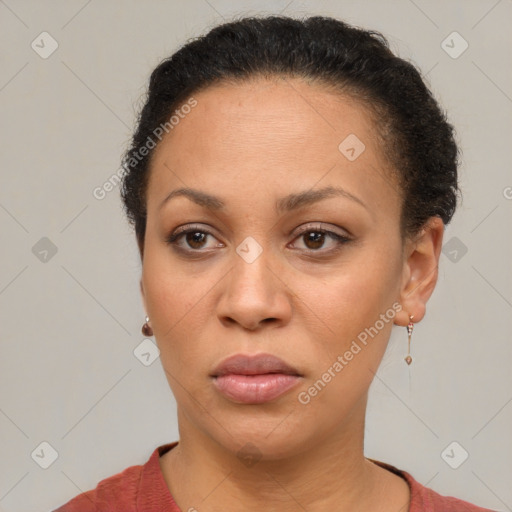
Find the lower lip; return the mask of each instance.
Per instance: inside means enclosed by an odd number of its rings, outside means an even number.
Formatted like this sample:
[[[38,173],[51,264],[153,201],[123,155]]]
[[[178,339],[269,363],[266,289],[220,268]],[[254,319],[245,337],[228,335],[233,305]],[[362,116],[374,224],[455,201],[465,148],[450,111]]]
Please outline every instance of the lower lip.
[[[213,380],[215,386],[223,395],[232,400],[240,403],[249,404],[259,404],[268,402],[279,397],[291,389],[300,381],[300,377],[292,375],[275,373],[275,374],[244,375],[236,374],[231,374],[215,377]]]

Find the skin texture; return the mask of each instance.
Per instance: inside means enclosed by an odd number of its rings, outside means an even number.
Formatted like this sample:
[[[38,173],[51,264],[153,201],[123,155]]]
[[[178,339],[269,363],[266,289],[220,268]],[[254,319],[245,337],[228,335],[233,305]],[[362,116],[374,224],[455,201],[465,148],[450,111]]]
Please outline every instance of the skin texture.
[[[240,84],[215,85],[193,95],[199,104],[162,140],[153,157],[147,193],[147,222],[141,282],[142,298],[161,354],[161,361],[178,406],[180,444],[160,459],[162,473],[181,510],[220,511],[289,511],[408,510],[409,491],[405,481],[363,458],[363,437],[367,392],[385,351],[393,324],[407,326],[409,315],[420,322],[436,282],[444,223],[433,217],[415,240],[402,239],[400,232],[401,192],[386,162],[370,113],[352,98],[297,79],[256,79]],[[234,403],[215,390],[209,373],[227,356],[238,354],[272,353],[298,369],[302,377],[297,386],[272,402],[258,405]],[[396,302],[402,308],[306,406],[298,401],[298,394],[309,389],[343,355],[361,332],[373,325]],[[277,212],[275,203],[285,196],[331,186],[342,188],[366,205],[344,196],[335,196],[289,211]],[[160,206],[170,192],[186,186],[218,197],[226,206],[212,211],[181,195]],[[352,162],[337,147],[349,134],[356,134],[366,149]],[[177,242],[181,252],[165,238],[182,225],[213,233],[202,240],[184,235]],[[248,236],[259,243],[263,252],[250,264],[235,251]],[[237,455],[248,442],[257,447],[260,459],[248,468]],[[327,235],[314,243],[306,237],[320,228],[351,238],[341,245]]]

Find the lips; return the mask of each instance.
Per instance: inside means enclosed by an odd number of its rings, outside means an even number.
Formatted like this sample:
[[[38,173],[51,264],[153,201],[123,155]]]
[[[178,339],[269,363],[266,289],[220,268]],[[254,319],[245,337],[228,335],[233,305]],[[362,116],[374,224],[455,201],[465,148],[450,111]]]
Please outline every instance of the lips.
[[[212,376],[216,377],[228,374],[249,375],[257,375],[273,373],[277,373],[300,376],[299,371],[279,358],[270,354],[259,354],[252,356],[237,354],[222,361],[212,372]]]
[[[225,398],[238,403],[251,404],[261,404],[276,399],[294,387],[302,380],[302,376],[297,369],[277,357],[270,354],[260,354],[252,356],[237,354],[224,360],[215,368],[211,374],[213,385]]]

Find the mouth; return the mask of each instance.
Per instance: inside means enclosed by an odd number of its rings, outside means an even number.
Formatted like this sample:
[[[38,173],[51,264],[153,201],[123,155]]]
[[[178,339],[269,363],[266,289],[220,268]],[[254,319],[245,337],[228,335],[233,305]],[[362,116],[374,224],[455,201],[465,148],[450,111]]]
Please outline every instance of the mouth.
[[[247,404],[262,404],[276,399],[295,387],[304,378],[297,369],[277,357],[270,354],[260,354],[252,356],[237,354],[222,361],[214,370],[211,375],[213,385],[223,396],[233,402]]]

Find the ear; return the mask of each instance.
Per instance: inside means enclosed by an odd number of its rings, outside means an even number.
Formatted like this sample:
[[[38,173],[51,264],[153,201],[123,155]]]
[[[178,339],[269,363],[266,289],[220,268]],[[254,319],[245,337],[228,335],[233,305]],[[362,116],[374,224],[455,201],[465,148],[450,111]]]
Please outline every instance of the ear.
[[[425,315],[426,309],[426,304],[433,292],[438,279],[438,267],[444,231],[444,223],[440,217],[431,217],[425,224],[416,237],[406,242],[404,249],[404,260],[400,291],[400,303],[403,309],[395,316],[395,324],[405,326],[409,323],[409,316],[413,316],[413,323],[421,321]]]

